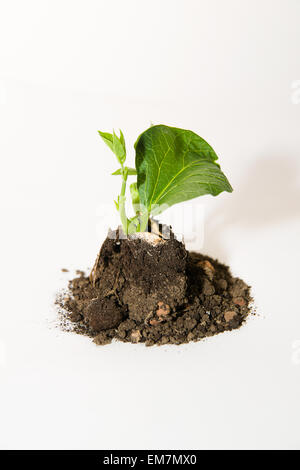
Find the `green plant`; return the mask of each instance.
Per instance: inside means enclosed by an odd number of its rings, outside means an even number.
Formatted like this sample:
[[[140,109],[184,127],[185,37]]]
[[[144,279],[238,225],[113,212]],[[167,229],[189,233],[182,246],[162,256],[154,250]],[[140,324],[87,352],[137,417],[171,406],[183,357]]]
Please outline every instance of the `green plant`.
[[[218,158],[211,146],[203,139],[192,131],[161,125],[155,125],[143,132],[138,138],[134,146],[136,154],[135,161],[136,168],[125,167],[126,155],[125,139],[121,130],[119,138],[113,131],[113,134],[98,131],[103,140],[115,154],[120,164],[120,168],[112,174],[122,176],[122,185],[120,194],[115,202],[117,210],[119,211],[124,233],[128,234],[146,231],[149,218],[159,214],[172,205],[206,194],[217,195],[224,191],[232,192],[232,187],[216,162]],[[127,179],[129,175],[137,175],[137,181],[129,185],[135,214],[131,219],[127,217],[125,208]]]

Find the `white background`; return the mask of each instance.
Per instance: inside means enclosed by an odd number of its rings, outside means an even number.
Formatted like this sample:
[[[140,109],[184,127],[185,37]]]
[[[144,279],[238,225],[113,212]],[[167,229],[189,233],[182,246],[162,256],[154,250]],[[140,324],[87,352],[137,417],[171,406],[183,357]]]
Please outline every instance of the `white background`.
[[[299,297],[300,175],[300,0],[160,0],[60,1],[2,1],[0,9],[0,109],[1,207],[0,448],[197,449],[300,448],[300,316]],[[97,135],[97,130],[123,129],[132,164],[134,160],[133,144],[138,134],[154,122],[195,130],[214,146],[235,193],[202,198],[206,216],[203,251],[231,265],[233,272],[252,285],[259,316],[249,321],[240,331],[224,334],[199,343],[176,347],[151,348],[120,343],[98,348],[87,338],[61,332],[55,326],[56,313],[52,306],[57,290],[66,285],[68,276],[59,270],[64,267],[72,269],[91,267],[107,227],[101,225],[101,203],[109,204],[114,212],[113,199],[119,191],[119,178],[108,176],[117,167],[113,157]]]

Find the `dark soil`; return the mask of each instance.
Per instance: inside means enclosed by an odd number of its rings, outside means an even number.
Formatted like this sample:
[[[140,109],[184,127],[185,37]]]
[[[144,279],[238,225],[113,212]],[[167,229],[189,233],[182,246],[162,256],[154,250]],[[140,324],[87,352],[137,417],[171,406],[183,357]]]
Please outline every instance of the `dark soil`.
[[[143,342],[147,345],[180,344],[194,341],[226,331],[239,328],[250,313],[251,296],[249,286],[240,279],[232,276],[228,267],[207,256],[187,251],[182,243],[175,239],[172,233],[170,239],[150,235],[147,239],[133,236],[128,239],[120,239],[118,230],[109,234],[102,247],[90,276],[86,277],[83,272],[78,272],[79,276],[69,282],[69,293],[58,302],[63,309],[62,324],[67,320],[72,322],[74,331],[93,337],[95,344],[108,344],[113,339],[134,343]]]

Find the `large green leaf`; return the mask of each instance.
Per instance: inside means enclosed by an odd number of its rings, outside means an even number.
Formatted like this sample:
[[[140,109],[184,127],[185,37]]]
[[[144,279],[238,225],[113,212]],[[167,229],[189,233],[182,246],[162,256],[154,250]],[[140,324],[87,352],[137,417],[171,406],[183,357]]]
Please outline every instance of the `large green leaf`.
[[[135,144],[136,154],[137,183],[141,203],[147,210],[149,214],[158,214],[170,206],[202,195],[209,194],[215,196],[224,191],[232,192],[232,187],[216,161],[218,157],[210,145],[203,139],[192,131],[160,125],[151,127],[140,135]]]

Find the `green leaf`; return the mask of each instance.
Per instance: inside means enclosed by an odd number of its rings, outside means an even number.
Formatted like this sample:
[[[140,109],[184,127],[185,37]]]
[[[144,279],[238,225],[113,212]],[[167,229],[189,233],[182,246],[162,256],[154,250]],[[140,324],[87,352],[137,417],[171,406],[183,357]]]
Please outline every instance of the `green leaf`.
[[[100,136],[101,136],[103,140],[109,147],[113,152],[113,136],[112,134],[99,131],[98,132]]]
[[[134,175],[137,175],[137,172],[135,168],[132,168],[128,167],[128,175],[132,175],[130,176]]]
[[[210,145],[203,139],[192,131],[160,125],[156,125],[150,128],[140,135],[135,144],[136,154],[137,184],[141,203],[149,214],[156,215],[172,205],[203,195],[208,194],[215,196],[224,191],[232,192],[232,187],[216,161],[218,157]]]
[[[120,130],[122,129],[119,129],[120,133],[120,141],[124,149],[125,154],[126,154],[126,150],[125,139],[122,131]]]
[[[98,131],[99,135],[101,136],[103,140],[115,154],[120,164],[124,163],[126,159],[126,149],[124,136],[121,130],[120,131],[120,138],[116,135],[114,131],[113,130],[113,134]]]
[[[137,173],[136,169],[134,168],[125,167],[128,171],[128,175],[136,175]],[[121,168],[112,173],[112,175],[122,175],[122,170]]]
[[[110,175],[122,175],[122,169],[121,168],[117,170]]]
[[[113,130],[113,151],[117,157],[120,163],[124,163],[124,162],[126,158],[126,151],[121,141],[117,136]]]

